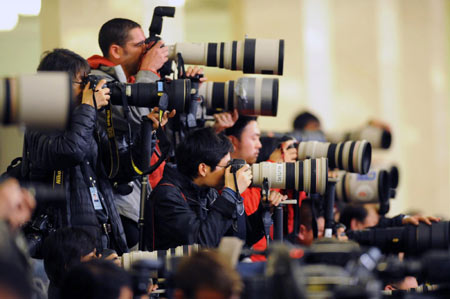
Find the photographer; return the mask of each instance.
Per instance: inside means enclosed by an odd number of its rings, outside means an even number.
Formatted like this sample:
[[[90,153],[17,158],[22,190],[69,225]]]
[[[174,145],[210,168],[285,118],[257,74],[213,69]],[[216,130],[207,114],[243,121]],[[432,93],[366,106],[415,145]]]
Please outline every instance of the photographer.
[[[61,225],[84,228],[94,236],[96,243],[96,248],[101,252],[103,248],[113,247],[119,254],[128,251],[122,225],[113,200],[112,189],[102,170],[99,159],[98,143],[95,138],[97,134],[95,102],[98,108],[105,106],[109,101],[108,88],[102,88],[105,81],[100,81],[97,90],[93,93],[89,83],[84,87],[82,79],[90,70],[88,63],[80,56],[71,51],[64,49],[57,49],[46,53],[40,63],[38,70],[54,71],[65,71],[69,73],[73,83],[73,91],[76,106],[71,116],[71,121],[68,128],[64,131],[41,131],[27,129],[24,141],[27,155],[24,159],[24,167],[29,168],[29,180],[52,184],[56,188],[65,190],[67,203],[65,207],[57,217]]]
[[[198,299],[205,298],[225,298],[223,299],[239,298],[243,288],[243,284],[239,275],[230,265],[228,261],[219,253],[215,251],[200,251],[189,257],[185,257],[180,263],[175,274],[174,280],[175,288],[173,298],[179,299],[188,298]]]
[[[343,209],[340,216],[340,222],[345,225],[348,230],[360,230],[371,227],[391,227],[411,224],[417,226],[421,222],[431,225],[431,223],[440,221],[439,217],[415,215],[411,216],[406,216],[402,214],[396,216],[392,218],[384,217],[380,217],[377,210],[376,205],[370,204],[359,205],[357,204],[348,204]]]
[[[262,146],[260,140],[260,131],[257,122],[257,118],[253,117],[240,115],[238,119],[233,126],[229,128],[225,131],[233,146],[233,151],[230,156],[234,159],[244,159],[248,164],[252,164],[256,162],[259,152]],[[260,208],[261,196],[261,189],[256,187],[251,187],[241,194],[244,199],[245,214],[251,215]],[[284,143],[271,154],[268,161],[277,162],[287,162],[296,161],[297,153],[295,148],[288,149],[289,145],[294,141],[289,141]],[[272,206],[278,206],[282,200],[284,200],[288,197],[279,193],[279,190],[271,190],[270,194],[268,199]],[[264,236],[255,246],[262,249],[266,248],[266,241]]]
[[[97,255],[95,245],[95,240],[89,233],[82,229],[78,228],[62,228],[51,234],[49,236],[45,241],[43,247],[43,257],[45,270],[50,281],[48,292],[48,299],[60,298],[60,291],[62,280],[67,273],[72,267],[84,262],[97,258]]]
[[[166,166],[163,178],[154,190],[146,206],[146,230],[147,246],[156,249],[164,249],[173,248],[180,245],[197,244],[209,247],[216,247],[222,237],[234,222],[243,229],[239,230],[241,239],[246,239],[247,235],[257,235],[259,239],[262,235],[262,223],[260,215],[250,216],[248,221],[255,224],[250,227],[242,227],[239,223],[245,223],[241,197],[235,190],[242,192],[249,186],[252,176],[247,164],[236,172],[237,187],[229,164],[232,145],[224,135],[217,135],[211,128],[204,128],[191,133],[177,149],[176,156],[178,165],[177,169]],[[152,227],[155,235],[151,239]],[[223,189],[221,195],[217,192]]]

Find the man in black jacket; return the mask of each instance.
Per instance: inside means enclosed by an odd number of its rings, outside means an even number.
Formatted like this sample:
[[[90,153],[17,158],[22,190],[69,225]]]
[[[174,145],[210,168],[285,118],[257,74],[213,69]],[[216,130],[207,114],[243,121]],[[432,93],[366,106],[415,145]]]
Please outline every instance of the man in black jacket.
[[[83,228],[94,236],[96,243],[96,248],[101,252],[103,248],[113,248],[120,254],[128,250],[122,225],[113,199],[112,188],[104,173],[98,159],[99,151],[99,144],[95,138],[96,118],[96,111],[94,107],[94,95],[96,100],[97,108],[105,106],[109,99],[109,88],[102,88],[106,81],[101,79],[94,93],[89,85],[85,86],[82,79],[89,73],[90,68],[86,60],[72,51],[64,49],[57,49],[45,54],[37,70],[46,71],[65,71],[69,73],[73,84],[73,91],[76,98],[76,106],[71,115],[71,122],[65,131],[43,131],[27,129],[24,140],[27,154],[24,159],[29,167],[29,173],[31,181],[39,181],[50,184],[65,191],[67,202],[61,221],[63,225]]]
[[[173,248],[181,245],[198,244],[209,247],[216,247],[222,237],[230,228],[234,224],[239,226],[239,216],[245,217],[241,195],[235,191],[243,192],[250,184],[252,175],[247,164],[236,172],[236,180],[230,170],[229,162],[232,146],[228,138],[223,135],[217,135],[210,127],[196,131],[189,135],[177,149],[177,169],[166,166],[162,180],[154,190],[146,209],[146,229],[147,247],[151,249],[164,249]],[[255,221],[249,220],[253,225],[246,225],[243,221],[244,234],[251,236],[257,241],[263,234],[261,216],[254,214]],[[245,240],[247,236],[239,236]],[[238,186],[236,190],[235,181]],[[221,195],[218,190],[222,190]]]

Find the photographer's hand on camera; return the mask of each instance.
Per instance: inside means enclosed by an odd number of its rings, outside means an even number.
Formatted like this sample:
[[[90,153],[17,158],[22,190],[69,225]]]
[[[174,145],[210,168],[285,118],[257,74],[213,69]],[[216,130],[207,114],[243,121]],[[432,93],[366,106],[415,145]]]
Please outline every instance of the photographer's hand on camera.
[[[271,190],[269,196],[268,201],[269,201],[271,206],[275,206],[275,207],[279,205],[282,201],[286,200],[288,196],[282,194],[277,191]]]
[[[0,184],[0,219],[6,221],[10,227],[13,231],[18,229],[26,222],[30,219],[36,203],[32,195],[25,189],[20,187],[19,183],[14,179],[9,179]]]
[[[94,92],[97,107],[97,109],[99,109],[107,105],[110,98],[110,89],[106,87],[104,89],[103,87],[106,83],[106,79],[103,79],[98,82],[96,89],[97,90],[93,91],[90,87],[90,82],[88,82],[83,91],[83,94],[81,103],[83,104],[87,104],[93,107],[95,107],[93,99],[93,94]]]
[[[159,118],[159,108],[155,106],[147,116],[153,123],[153,130],[157,130],[160,123]],[[164,127],[167,122],[168,122],[169,118],[173,118],[176,114],[176,110],[174,109],[171,111],[165,111],[163,114],[161,121],[161,127]]]
[[[232,127],[235,123],[239,117],[238,110],[234,109],[232,113],[230,112],[217,113],[213,115],[214,119],[215,119],[214,128],[216,133],[219,133],[228,128]]]
[[[157,73],[159,69],[163,66],[166,61],[168,61],[168,47],[164,45],[164,41],[160,40],[156,44],[148,46],[141,59],[140,70],[147,70],[152,72]]]
[[[268,160],[279,163],[284,162],[294,162],[296,161],[298,156],[297,152],[297,148],[292,146],[293,145],[295,141],[293,140],[289,140],[282,143],[281,143],[280,147],[273,151]]]
[[[422,222],[428,225],[431,225],[433,221],[434,222],[439,222],[440,220],[441,219],[436,217],[430,216],[415,215],[413,216],[405,216],[402,220],[402,224],[404,225],[411,224],[417,226],[419,225],[419,222]]]
[[[241,193],[245,191],[250,185],[252,181],[252,173],[250,170],[250,165],[246,164],[236,172],[236,180],[238,185],[239,193]],[[230,172],[231,168],[231,166],[230,166],[225,169],[225,184],[224,186],[231,189],[236,192],[237,191],[235,186],[234,175],[234,174]]]

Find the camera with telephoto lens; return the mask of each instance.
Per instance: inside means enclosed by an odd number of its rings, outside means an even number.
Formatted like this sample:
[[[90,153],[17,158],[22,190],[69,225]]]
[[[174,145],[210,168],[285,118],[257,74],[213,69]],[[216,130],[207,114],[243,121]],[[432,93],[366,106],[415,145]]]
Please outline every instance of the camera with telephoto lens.
[[[167,73],[167,68],[170,67],[172,61],[178,62],[178,58],[181,56],[185,64],[200,65],[223,68],[231,70],[241,70],[245,73],[258,74],[283,75],[284,51],[284,40],[262,39],[245,38],[244,41],[238,41],[214,43],[192,43],[186,42],[168,46],[169,50],[169,60],[164,67],[164,75],[169,74],[170,70]],[[163,17],[174,17],[175,13],[175,7],[169,7],[159,6],[154,9],[152,21],[149,28],[149,37],[146,41],[146,44],[154,43],[161,39],[159,36],[162,30]]]
[[[379,228],[375,227],[362,230],[348,231],[347,234],[349,238],[357,242],[361,245],[368,246],[375,246],[385,253],[393,253],[404,252],[410,255],[419,255],[431,249],[439,249],[446,250],[450,249],[450,223],[447,221],[435,222],[429,225],[421,223],[417,226],[409,225],[398,227]]]
[[[253,176],[252,182],[252,186],[259,187],[263,187],[264,178],[267,178],[270,188],[275,188],[293,190],[304,191],[310,193],[325,194],[328,177],[328,166],[326,157],[320,159],[310,159],[303,161],[279,163],[266,162],[256,163],[252,164],[250,168]],[[230,172],[233,173],[240,169],[246,164],[245,160],[237,159],[233,159],[227,164],[231,166]]]
[[[364,139],[371,143],[373,148],[383,149],[387,149],[390,147],[392,140],[392,134],[388,130],[375,126],[369,125],[361,129],[349,132],[343,133],[335,133],[325,134],[328,141],[335,143],[352,140],[360,140]]]
[[[339,179],[336,185],[336,198],[341,201],[348,203],[376,203],[385,204],[392,197],[392,193],[390,173],[385,170],[371,170],[366,174],[348,173],[344,172],[340,174]]]
[[[123,100],[125,97],[129,106],[146,107],[151,108],[161,106],[161,105],[166,106],[164,110],[170,110],[175,109],[180,112],[188,111],[189,107],[188,106],[191,94],[191,80],[181,79],[180,80],[166,81],[161,80],[153,83],[123,83],[116,81],[107,82],[103,87],[108,87],[110,90],[110,100],[113,105],[123,105]],[[103,78],[95,75],[89,75],[84,78],[84,82],[86,85],[90,81],[90,87],[95,90],[97,83]],[[161,103],[160,101],[164,95],[167,95],[167,103]]]
[[[39,129],[63,129],[67,126],[73,105],[72,84],[68,74],[64,72],[39,72],[36,74],[24,75],[20,75],[15,78],[0,78],[0,125],[5,125],[24,124],[28,127]]]
[[[328,178],[328,160],[325,158],[321,158],[317,159],[309,159],[302,161],[279,163],[264,162],[251,164],[251,168],[253,176],[252,186],[262,187],[264,178],[267,178],[269,183],[270,188],[275,188],[302,191],[309,193],[325,194]]]
[[[330,170],[337,168],[339,169],[362,174],[366,174],[369,170],[372,157],[372,151],[371,144],[365,140],[359,141],[350,141],[338,143],[337,144],[333,143],[313,141],[299,142],[298,147],[298,158],[299,160],[324,157],[328,158]]]
[[[199,89],[199,93],[204,99],[206,110],[209,115],[216,113],[230,111],[237,109],[239,114],[248,115],[277,116],[278,102],[279,83],[278,79],[268,78],[255,78],[243,77],[235,81],[221,82],[204,82]]]

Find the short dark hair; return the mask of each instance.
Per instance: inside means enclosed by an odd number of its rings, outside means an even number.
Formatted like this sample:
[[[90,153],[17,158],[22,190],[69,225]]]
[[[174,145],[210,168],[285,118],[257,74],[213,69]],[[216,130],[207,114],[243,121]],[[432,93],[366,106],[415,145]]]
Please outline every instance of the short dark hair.
[[[212,128],[203,128],[190,133],[178,147],[176,151],[177,167],[180,172],[192,179],[196,178],[198,175],[198,166],[200,163],[204,163],[209,166],[214,170],[222,158],[232,150],[232,145],[228,138],[222,134],[216,134]]]
[[[195,298],[196,292],[201,289],[210,289],[218,292],[228,298],[235,294],[239,294],[242,290],[242,283],[239,275],[224,258],[224,257],[217,252],[212,250],[210,251],[200,251],[189,257],[185,257],[180,263],[174,278],[176,288],[182,290],[186,298]]]
[[[83,73],[88,74],[90,71],[90,67],[87,61],[82,57],[74,52],[67,49],[57,48],[51,51],[47,51],[43,53],[42,58],[38,67],[36,71],[64,71],[69,73],[72,79],[74,79],[78,73]]]
[[[95,249],[95,240],[92,235],[85,230],[80,228],[70,227],[66,227],[58,230],[48,236],[43,245],[43,253],[44,265],[47,275],[52,283],[59,286],[64,275],[71,267],[79,263],[81,258],[91,252]]]
[[[228,128],[224,131],[227,136],[234,136],[238,139],[240,140],[243,131],[248,124],[252,121],[257,121],[257,117],[255,116],[251,116],[239,115],[238,119],[232,127]]]
[[[122,18],[115,18],[110,20],[103,24],[99,32],[98,41],[102,52],[104,57],[108,57],[109,49],[112,44],[116,44],[120,46],[124,46],[128,40],[128,35],[129,31],[135,28],[140,28],[141,26],[137,23],[131,20]]]
[[[123,269],[114,264],[113,262],[105,260],[91,260],[91,261],[77,265],[70,270],[63,281],[61,289],[61,298],[71,299],[73,298],[100,299],[105,298],[112,299],[119,298],[120,292],[122,287],[127,287],[132,289],[131,279],[129,274]]]
[[[340,215],[340,217],[339,222],[345,225],[348,230],[351,229],[350,227],[352,219],[355,219],[360,222],[364,222],[364,221],[368,215],[367,211],[363,205],[356,205],[350,204],[345,206]]]
[[[309,112],[305,111],[305,112],[300,113],[295,119],[293,123],[294,129],[295,130],[302,130],[306,127],[308,123],[312,122],[316,122],[319,124],[320,124],[320,120],[314,115]]]

